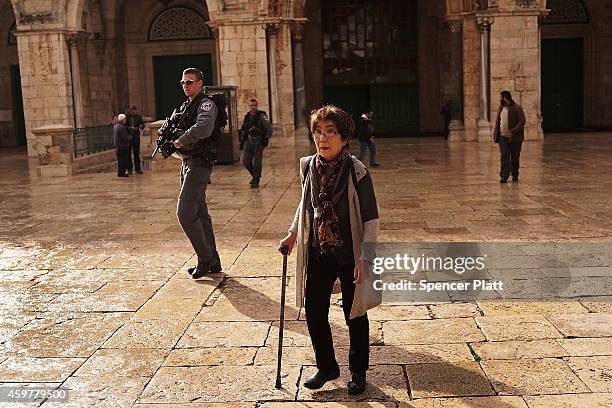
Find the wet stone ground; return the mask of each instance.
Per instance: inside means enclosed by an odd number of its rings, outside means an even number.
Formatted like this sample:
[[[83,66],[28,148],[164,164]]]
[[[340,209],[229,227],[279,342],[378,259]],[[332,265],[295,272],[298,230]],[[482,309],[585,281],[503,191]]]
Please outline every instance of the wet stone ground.
[[[490,272],[525,280],[553,275],[559,258],[579,283],[592,276],[591,285],[568,286],[576,296],[558,302],[539,300],[536,293],[527,301],[473,299],[388,303],[370,312],[371,362],[366,393],[355,398],[346,393],[348,336],[341,312],[339,295],[334,295],[330,316],[342,376],[316,392],[301,385],[315,368],[303,311],[296,309],[293,276],[288,282],[282,389],[274,389],[280,291],[281,257],[275,250],[293,217],[300,187],[296,160],[310,150],[308,145],[267,148],[261,188],[249,189],[248,175],[240,165],[216,167],[207,194],[224,271],[193,282],[185,271],[196,262],[193,251],[175,219],[178,162],[169,162],[144,175],[119,180],[113,173],[85,174],[67,178],[37,179],[22,152],[0,150],[0,225],[0,386],[69,388],[69,404],[46,401],[18,406],[100,407],[325,408],[390,407],[492,408],[612,407],[612,309],[609,294],[612,257],[562,254],[544,263],[525,265],[509,257]],[[494,144],[448,144],[439,139],[388,139],[379,141],[379,167],[372,171],[381,218],[381,242],[512,242],[525,244],[523,255],[532,257],[547,249],[534,243],[612,243],[612,133],[549,135],[544,143],[532,142],[524,144],[520,183],[498,184],[498,153]],[[289,257],[289,271],[295,269],[295,256]]]

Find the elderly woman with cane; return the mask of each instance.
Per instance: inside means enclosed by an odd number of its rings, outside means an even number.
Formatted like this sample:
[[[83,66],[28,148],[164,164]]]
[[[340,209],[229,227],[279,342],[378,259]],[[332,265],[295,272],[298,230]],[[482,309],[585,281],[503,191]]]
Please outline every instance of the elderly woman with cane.
[[[349,365],[351,379],[348,384],[348,393],[359,394],[364,391],[369,360],[369,326],[367,310],[381,303],[382,294],[373,288],[372,264],[379,226],[377,206],[372,180],[364,165],[348,152],[348,141],[354,130],[354,124],[349,114],[336,106],[326,106],[313,111],[309,119],[309,126],[314,138],[317,154],[299,159],[302,188],[301,199],[288,235],[281,241],[280,247],[288,247],[290,253],[297,242],[296,296],[298,307],[305,306],[307,324],[316,358],[317,372],[303,383],[308,389],[319,389],[328,381],[339,378],[340,374],[334,351],[331,329],[328,318],[332,290],[336,279],[340,279],[342,294],[342,305],[350,336]]]

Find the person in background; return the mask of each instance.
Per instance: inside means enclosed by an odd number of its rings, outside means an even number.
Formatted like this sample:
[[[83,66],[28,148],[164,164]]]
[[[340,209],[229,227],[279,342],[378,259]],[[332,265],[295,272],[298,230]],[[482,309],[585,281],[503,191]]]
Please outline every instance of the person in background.
[[[128,174],[132,174],[132,169],[134,168],[137,174],[143,174],[141,169],[140,146],[140,130],[144,129],[144,123],[141,115],[138,114],[138,110],[136,106],[132,106],[128,112],[127,117],[127,124],[128,130],[131,136],[130,154],[128,156],[128,166],[127,168]],[[132,159],[132,154],[133,156],[133,162]]]
[[[376,146],[373,140],[374,138],[374,128],[372,124],[372,118],[374,114],[373,109],[367,109],[358,119],[356,125],[356,131],[359,142],[360,142],[359,159],[362,163],[365,160],[366,150],[369,150],[370,154],[370,167],[376,167],[380,165],[376,160]]]
[[[125,125],[127,119],[125,114],[119,114],[116,122],[113,127],[113,143],[116,149],[116,155],[118,163],[118,170],[117,177],[128,177],[128,174],[126,174],[129,156],[130,152],[131,138]]]

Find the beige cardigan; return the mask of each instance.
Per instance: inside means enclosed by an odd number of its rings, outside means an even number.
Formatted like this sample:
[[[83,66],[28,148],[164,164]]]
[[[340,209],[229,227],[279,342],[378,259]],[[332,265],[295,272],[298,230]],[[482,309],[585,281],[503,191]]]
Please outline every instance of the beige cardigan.
[[[382,301],[382,292],[373,288],[374,275],[371,267],[375,254],[371,251],[367,254],[361,252],[364,236],[367,236],[367,243],[375,243],[378,236],[379,222],[378,218],[362,223],[358,194],[353,183],[353,178],[349,176],[348,182],[349,217],[350,219],[355,265],[361,260],[367,260],[369,267],[367,271],[363,271],[364,278],[361,284],[357,284],[350,315],[351,319],[364,315],[370,309],[379,305]],[[311,219],[304,203],[310,198],[309,189],[304,189],[304,181],[307,171],[306,167],[314,156],[300,158],[300,172],[302,188],[301,198],[292,224],[288,232],[297,232],[296,300],[296,305],[301,308],[304,304],[306,276],[308,264],[308,247],[309,249]],[[358,183],[366,174],[366,170],[363,164],[355,157],[351,156],[354,165],[356,177]]]

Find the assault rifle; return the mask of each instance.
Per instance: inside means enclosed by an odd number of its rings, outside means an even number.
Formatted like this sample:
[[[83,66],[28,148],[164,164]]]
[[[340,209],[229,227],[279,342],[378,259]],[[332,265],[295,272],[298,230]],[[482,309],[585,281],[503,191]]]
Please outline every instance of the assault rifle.
[[[152,155],[154,158],[158,151],[161,151],[162,155],[165,159],[171,156],[177,149],[172,142],[180,137],[180,129],[176,128],[180,119],[181,113],[175,109],[170,117],[168,117],[158,131],[158,138],[156,143],[156,147]]]

